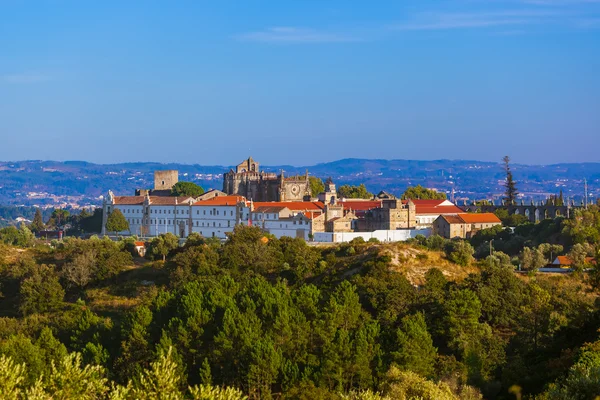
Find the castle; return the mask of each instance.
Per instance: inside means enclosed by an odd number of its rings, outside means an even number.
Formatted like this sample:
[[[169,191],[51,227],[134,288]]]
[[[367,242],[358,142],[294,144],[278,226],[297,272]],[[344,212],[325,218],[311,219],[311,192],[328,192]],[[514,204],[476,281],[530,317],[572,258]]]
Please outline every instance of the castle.
[[[225,174],[223,178],[223,191],[229,195],[237,195],[242,196],[250,200],[263,202],[270,201],[299,201],[310,200],[311,194],[308,172],[303,176],[299,176],[285,177],[283,170],[279,176],[275,173],[260,171],[259,164],[250,157]]]

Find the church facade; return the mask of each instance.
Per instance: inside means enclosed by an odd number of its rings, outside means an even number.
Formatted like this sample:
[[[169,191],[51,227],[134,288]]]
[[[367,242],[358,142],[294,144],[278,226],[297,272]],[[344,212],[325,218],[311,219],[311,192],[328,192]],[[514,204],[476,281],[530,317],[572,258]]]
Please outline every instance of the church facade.
[[[278,176],[277,173],[261,171],[257,162],[251,157],[225,173],[223,179],[223,191],[229,195],[236,195],[243,196],[250,200],[262,202],[273,201],[299,201],[310,200],[311,195],[308,172],[303,176],[297,176],[285,177],[283,170]]]

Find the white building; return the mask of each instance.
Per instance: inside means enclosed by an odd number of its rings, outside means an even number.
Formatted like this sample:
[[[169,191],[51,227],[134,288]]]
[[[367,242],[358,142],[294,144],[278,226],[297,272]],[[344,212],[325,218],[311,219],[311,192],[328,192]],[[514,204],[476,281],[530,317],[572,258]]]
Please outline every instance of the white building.
[[[286,236],[294,238],[301,238],[308,241],[310,237],[312,226],[312,221],[301,212],[292,212],[288,207],[282,206],[261,206],[251,211],[251,225],[259,227],[268,233],[272,234],[278,238]]]

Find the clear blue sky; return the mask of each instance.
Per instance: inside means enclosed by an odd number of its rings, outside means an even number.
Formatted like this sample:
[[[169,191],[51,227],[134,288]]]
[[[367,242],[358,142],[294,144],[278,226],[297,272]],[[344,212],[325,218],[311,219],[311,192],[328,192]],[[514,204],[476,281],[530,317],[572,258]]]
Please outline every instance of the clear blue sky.
[[[30,1],[4,0],[0,2],[0,160],[30,159],[83,160],[95,162],[150,161],[232,165],[251,154],[262,163],[304,165],[349,157],[423,159],[463,159],[498,160],[507,153],[518,163],[600,161],[600,0],[556,0],[350,1],[346,0],[260,1],[74,1],[64,0]]]

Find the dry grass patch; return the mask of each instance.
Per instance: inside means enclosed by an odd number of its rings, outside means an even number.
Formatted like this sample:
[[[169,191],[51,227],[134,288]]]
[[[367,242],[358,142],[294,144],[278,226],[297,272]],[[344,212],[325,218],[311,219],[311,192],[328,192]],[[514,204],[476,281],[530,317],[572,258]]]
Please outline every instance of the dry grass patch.
[[[432,268],[436,268],[440,270],[449,281],[462,281],[471,273],[475,273],[479,272],[479,268],[473,265],[465,267],[455,264],[445,259],[442,252],[433,251],[415,247],[403,243],[383,244],[380,249],[380,254],[391,257],[391,269],[398,272],[404,273],[407,278],[412,284],[419,285],[423,284],[425,273]]]

